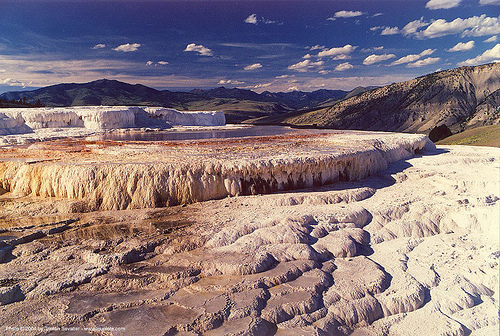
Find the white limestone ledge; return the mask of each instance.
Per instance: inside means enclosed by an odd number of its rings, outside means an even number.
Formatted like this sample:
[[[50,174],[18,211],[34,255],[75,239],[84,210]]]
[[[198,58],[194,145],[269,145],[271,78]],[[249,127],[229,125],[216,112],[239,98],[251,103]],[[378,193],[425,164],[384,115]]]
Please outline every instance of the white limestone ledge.
[[[390,163],[412,157],[416,152],[435,147],[425,135],[352,131],[330,132],[304,136],[292,136],[288,135],[250,140],[191,141],[180,144],[104,144],[74,143],[71,153],[36,145],[26,149],[16,149],[0,154],[0,187],[16,196],[36,196],[78,199],[87,202],[90,209],[111,210],[158,207],[190,203],[240,195],[263,194],[281,191],[314,187],[341,181],[359,180],[387,168]],[[52,161],[36,161],[41,157],[50,157]],[[78,145],[81,151],[73,150]]]
[[[5,135],[31,133],[38,129],[49,128],[85,128],[91,130],[102,130],[122,128],[149,127],[169,128],[173,126],[220,126],[225,125],[225,118],[222,111],[179,111],[171,108],[155,107],[121,106],[80,106],[78,107],[12,108],[0,109],[0,136]]]

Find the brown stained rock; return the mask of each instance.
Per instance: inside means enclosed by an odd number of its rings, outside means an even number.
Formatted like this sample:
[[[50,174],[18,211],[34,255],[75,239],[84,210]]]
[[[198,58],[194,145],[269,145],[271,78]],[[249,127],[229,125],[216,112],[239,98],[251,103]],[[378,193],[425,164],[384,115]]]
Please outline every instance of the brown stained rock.
[[[318,241],[312,245],[317,252],[323,256],[327,256],[329,255],[340,258],[353,257],[358,254],[358,249],[357,244],[362,245],[368,245],[369,241],[369,234],[364,230],[356,228],[347,228],[342,230],[331,232],[327,235],[318,239]]]
[[[368,258],[363,256],[346,259],[337,259],[334,261],[336,268],[332,273],[334,285],[330,287],[324,297],[326,307],[335,302],[340,298],[347,300],[359,299],[367,295],[372,295],[383,292],[390,285],[390,275],[384,271],[381,267]]]
[[[90,321],[94,324],[96,329],[103,328],[108,328],[111,335],[129,335],[133,336],[138,335],[162,335],[174,329],[179,325],[190,323],[202,314],[202,310],[198,309],[187,309],[174,304],[164,305],[155,305],[143,307],[137,307],[125,309],[120,309],[96,315]]]
[[[274,324],[280,323],[290,319],[297,315],[299,315],[313,312],[321,307],[321,301],[320,297],[305,291],[292,291],[288,288],[281,288],[282,284],[279,288],[271,288],[270,291],[271,296],[267,303],[266,307],[262,310],[261,315],[262,318]]]

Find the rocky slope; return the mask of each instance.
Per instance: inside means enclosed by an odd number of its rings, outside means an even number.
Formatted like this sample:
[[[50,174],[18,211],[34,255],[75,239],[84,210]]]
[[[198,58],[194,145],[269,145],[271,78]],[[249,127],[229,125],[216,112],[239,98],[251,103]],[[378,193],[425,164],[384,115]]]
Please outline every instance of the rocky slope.
[[[500,63],[470,67],[464,67],[435,73],[408,81],[394,84],[371,90],[360,95],[341,101],[331,107],[312,111],[289,117],[283,116],[280,121],[297,125],[314,125],[339,129],[350,129],[413,132],[429,133],[435,126],[446,125],[454,132],[473,127],[499,123],[500,111]]]

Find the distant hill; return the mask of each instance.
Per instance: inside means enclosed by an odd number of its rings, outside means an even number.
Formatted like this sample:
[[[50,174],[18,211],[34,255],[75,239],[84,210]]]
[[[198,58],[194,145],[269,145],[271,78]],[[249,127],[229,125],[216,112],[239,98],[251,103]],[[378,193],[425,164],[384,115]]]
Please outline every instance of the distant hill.
[[[312,92],[306,92],[296,91],[284,93],[278,93],[264,92],[260,94],[253,91],[244,89],[220,87],[206,90],[196,89],[189,92],[178,92],[166,90],[158,90],[139,84],[134,85],[114,80],[101,79],[93,82],[78,84],[74,83],[54,85],[30,91],[7,92],[0,95],[0,99],[19,101],[23,100],[30,104],[34,104],[38,101],[45,106],[76,106],[99,105],[131,105],[172,107],[187,110],[223,110],[229,122],[240,122],[248,119],[280,114],[303,108],[314,107],[327,100],[336,100],[345,96],[349,92],[340,90],[319,90]]]
[[[201,98],[188,93],[180,92],[161,91],[139,84],[133,85],[114,80],[103,79],[87,83],[79,84],[72,83],[70,84],[60,84],[46,87],[31,91],[9,92],[0,95],[0,98],[18,100],[26,96],[27,103],[34,103],[39,99],[44,106],[77,106],[100,105],[132,105],[163,106],[167,107],[177,105],[191,100]]]
[[[277,116],[260,118],[256,123],[284,123],[296,125],[312,125],[329,128],[428,133],[438,126],[444,125],[456,133],[469,128],[500,123],[500,62],[472,67],[462,67],[455,69],[437,72],[408,81],[373,89],[335,103],[331,106]]]

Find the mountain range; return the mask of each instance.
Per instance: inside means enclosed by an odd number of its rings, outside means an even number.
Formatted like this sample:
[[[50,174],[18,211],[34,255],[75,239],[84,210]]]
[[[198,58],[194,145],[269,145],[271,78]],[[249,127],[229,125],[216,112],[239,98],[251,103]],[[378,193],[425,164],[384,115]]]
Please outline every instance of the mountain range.
[[[138,105],[171,107],[184,110],[223,110],[228,123],[281,124],[330,128],[385,131],[412,132],[431,134],[434,140],[475,127],[500,124],[500,62],[471,67],[463,67],[437,72],[410,80],[381,87],[359,87],[351,91],[335,90],[319,90],[311,92],[296,91],[283,93],[264,92],[260,93],[245,89],[219,87],[207,90],[195,89],[188,92],[180,92],[165,90],[158,90],[139,84],[132,85],[114,80],[103,79],[83,84],[60,84],[29,91],[7,92],[0,95],[0,99],[11,102],[17,101],[32,104],[39,102],[46,106],[105,105]]]
[[[180,92],[165,90],[158,90],[139,84],[134,85],[114,80],[103,79],[92,82],[79,84],[74,83],[54,85],[30,91],[23,91],[7,92],[0,95],[0,99],[18,101],[22,99],[33,104],[39,100],[45,106],[122,105],[160,106],[176,108],[186,110],[224,110],[228,122],[239,122],[251,118],[280,114],[299,109],[315,107],[326,101],[335,101],[345,96],[350,92],[341,90],[319,90],[312,92],[306,92],[296,91],[284,93],[273,93],[266,91],[260,94],[250,90],[244,89],[220,87],[206,90],[196,89],[186,92]]]

